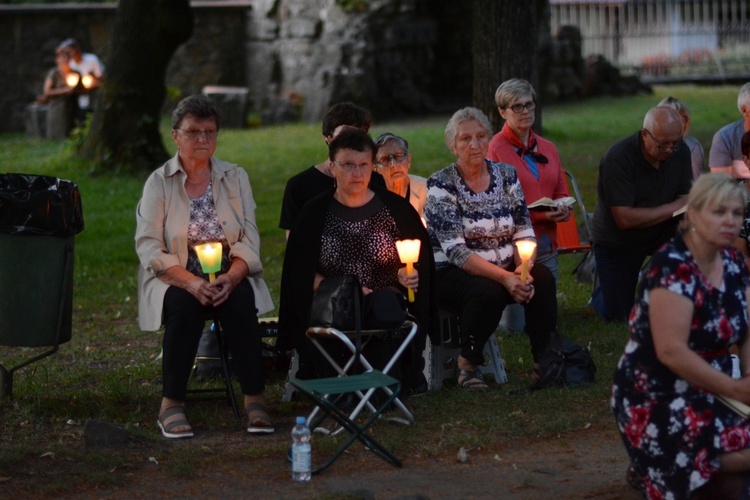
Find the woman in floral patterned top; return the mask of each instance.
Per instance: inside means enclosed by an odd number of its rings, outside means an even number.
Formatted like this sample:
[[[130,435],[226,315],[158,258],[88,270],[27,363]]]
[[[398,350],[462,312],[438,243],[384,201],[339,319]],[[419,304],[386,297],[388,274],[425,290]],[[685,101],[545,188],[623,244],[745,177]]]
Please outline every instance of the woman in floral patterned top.
[[[456,112],[448,122],[445,133],[446,144],[457,158],[456,162],[431,176],[427,181],[428,192],[424,215],[427,222],[437,268],[439,307],[459,316],[461,327],[461,353],[458,360],[460,387],[470,391],[486,391],[488,387],[477,368],[483,363],[483,347],[490,336],[494,334],[506,304],[521,303],[525,310],[526,331],[530,339],[534,362],[546,346],[550,335],[556,328],[557,305],[554,277],[545,266],[532,266],[529,279],[525,283],[520,279],[521,261],[513,243],[522,240],[536,240],[521,185],[512,166],[486,160],[492,130],[486,115],[476,108],[465,108]]]
[[[244,169],[214,157],[221,120],[217,106],[205,94],[184,98],[177,106],[172,117],[172,136],[177,147],[177,154],[148,177],[137,210],[136,249],[141,265],[139,269],[139,325],[144,330],[158,330],[164,324],[162,371],[163,386],[161,407],[157,424],[165,438],[186,438],[194,435],[185,413],[185,403],[187,386],[207,315],[217,317],[233,360],[233,368],[242,388],[248,433],[272,433],[274,428],[265,404],[261,332],[257,316],[273,309],[271,297],[263,278],[259,233],[255,220],[255,204],[247,173]],[[221,242],[223,251],[221,269],[212,283],[202,271],[194,247],[207,242]]]
[[[716,398],[718,394],[750,404],[750,343],[746,342],[748,331],[748,295],[750,291],[750,276],[739,252],[730,246],[738,234],[746,198],[742,187],[727,174],[702,175],[690,191],[684,231],[656,252],[639,286],[637,301],[630,315],[630,337],[615,373],[611,403],[631,464],[627,480],[649,498],[687,498],[698,489],[721,488],[722,492],[711,495],[735,499],[744,486],[741,475],[750,471],[750,422],[736,414]],[[728,348],[738,344],[745,377],[739,380],[732,379],[732,362]]]

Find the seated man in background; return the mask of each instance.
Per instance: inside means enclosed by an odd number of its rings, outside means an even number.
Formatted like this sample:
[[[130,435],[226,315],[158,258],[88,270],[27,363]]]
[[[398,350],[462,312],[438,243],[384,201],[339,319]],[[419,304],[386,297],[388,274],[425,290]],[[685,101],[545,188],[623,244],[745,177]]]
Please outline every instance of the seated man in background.
[[[683,123],[678,113],[672,108],[661,106],[650,109],[645,116],[642,129],[634,135],[620,140],[610,147],[600,162],[597,187],[598,199],[592,219],[592,238],[600,285],[592,298],[592,306],[607,321],[626,321],[632,308],[640,269],[645,259],[674,235],[678,220],[674,213],[685,206],[692,179],[690,151],[682,139]]]
[[[731,174],[736,178],[750,178],[750,171],[743,161],[740,143],[744,133],[750,130],[750,82],[743,84],[738,96],[738,108],[741,114],[742,118],[723,127],[714,135],[709,155],[709,165],[711,172],[719,172],[723,171]]]

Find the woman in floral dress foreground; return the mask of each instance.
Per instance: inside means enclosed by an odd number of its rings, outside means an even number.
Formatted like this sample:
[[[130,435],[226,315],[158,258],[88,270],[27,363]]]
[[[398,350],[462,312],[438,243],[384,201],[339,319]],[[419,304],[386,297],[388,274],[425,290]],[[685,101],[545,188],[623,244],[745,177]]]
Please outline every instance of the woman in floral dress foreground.
[[[747,341],[748,332],[748,299],[750,292],[750,275],[740,253],[730,246],[739,232],[745,201],[744,189],[727,174],[709,174],[699,177],[689,195],[684,231],[656,252],[639,286],[637,301],[630,316],[630,338],[615,373],[611,402],[618,426],[631,461],[627,480],[649,498],[689,498],[695,491],[732,498],[748,491],[750,480],[744,481],[744,474],[750,474],[750,422],[732,411],[715,396],[722,395],[750,404],[750,345]],[[732,359],[727,349],[737,343],[746,376],[739,380],[732,379]]]

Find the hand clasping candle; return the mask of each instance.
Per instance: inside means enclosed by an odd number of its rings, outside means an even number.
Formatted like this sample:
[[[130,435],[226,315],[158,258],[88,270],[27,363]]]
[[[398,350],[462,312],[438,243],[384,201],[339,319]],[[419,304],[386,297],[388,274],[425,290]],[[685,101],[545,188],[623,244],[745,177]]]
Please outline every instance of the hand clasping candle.
[[[405,240],[400,240],[396,241],[396,245],[399,256],[402,263],[406,264],[406,271],[407,275],[413,273],[413,264],[418,261],[419,254],[421,243],[421,241],[417,239],[409,239]],[[408,288],[408,298],[409,302],[415,302],[414,289]]]

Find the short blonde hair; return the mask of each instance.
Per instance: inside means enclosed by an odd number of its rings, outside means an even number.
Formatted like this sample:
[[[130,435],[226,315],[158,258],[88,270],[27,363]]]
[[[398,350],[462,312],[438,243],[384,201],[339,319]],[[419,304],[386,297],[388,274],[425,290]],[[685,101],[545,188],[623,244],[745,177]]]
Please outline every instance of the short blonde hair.
[[[725,173],[707,173],[700,176],[694,183],[688,195],[688,199],[687,206],[690,211],[698,211],[708,208],[714,207],[731,199],[735,198],[740,201],[743,207],[748,201],[748,194],[746,189],[729,174]],[[689,211],[687,217],[689,226]]]

